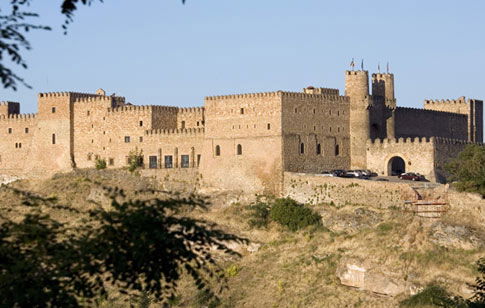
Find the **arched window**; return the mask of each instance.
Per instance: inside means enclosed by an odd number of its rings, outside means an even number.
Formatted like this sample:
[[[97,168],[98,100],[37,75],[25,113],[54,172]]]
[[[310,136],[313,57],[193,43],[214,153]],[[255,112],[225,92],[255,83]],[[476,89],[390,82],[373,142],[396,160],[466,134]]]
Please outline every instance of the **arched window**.
[[[316,149],[316,155],[321,155],[321,144],[317,144]]]
[[[220,156],[221,154],[221,150],[219,145],[216,145],[215,150],[215,154],[216,156]]]
[[[305,150],[304,143],[301,143],[300,146],[300,154],[304,154]]]
[[[242,155],[242,146],[243,145],[239,144],[237,146],[237,155]]]
[[[338,156],[339,154],[339,146],[337,143],[335,146],[335,156]]]

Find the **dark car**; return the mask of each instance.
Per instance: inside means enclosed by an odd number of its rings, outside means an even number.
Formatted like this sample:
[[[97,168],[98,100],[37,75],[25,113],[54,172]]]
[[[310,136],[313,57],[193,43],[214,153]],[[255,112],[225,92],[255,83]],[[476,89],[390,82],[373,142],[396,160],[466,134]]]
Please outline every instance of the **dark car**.
[[[345,170],[338,169],[330,171],[338,177],[344,177],[345,173],[346,173]]]
[[[409,172],[407,173],[403,173],[399,175],[398,174],[398,178],[405,180],[420,181],[424,180],[424,177],[418,173],[415,173]]]

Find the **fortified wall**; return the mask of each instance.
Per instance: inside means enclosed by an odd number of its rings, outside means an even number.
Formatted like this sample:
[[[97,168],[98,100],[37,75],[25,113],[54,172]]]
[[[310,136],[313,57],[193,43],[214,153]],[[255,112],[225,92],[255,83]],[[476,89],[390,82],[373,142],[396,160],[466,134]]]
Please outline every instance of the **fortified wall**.
[[[0,102],[0,174],[17,176],[45,176],[78,168],[93,168],[97,159],[105,159],[109,168],[125,168],[131,152],[136,151],[142,155],[143,174],[162,178],[178,176],[208,187],[258,193],[281,194],[284,190],[286,173],[290,172],[315,174],[334,169],[370,169],[381,175],[391,175],[406,171],[423,173],[431,181],[444,181],[446,176],[444,165],[470,143],[477,143],[483,140],[483,103],[479,100],[426,101],[424,109],[398,107],[394,92],[394,74],[372,74],[372,94],[370,88],[368,71],[345,71],[345,92],[343,96],[338,89],[309,86],[301,92],[280,91],[205,97],[204,107],[183,108],[154,105],[133,105],[122,97],[110,95],[100,88],[94,94],[71,92],[39,93],[37,114],[20,114],[20,104],[13,102]]]

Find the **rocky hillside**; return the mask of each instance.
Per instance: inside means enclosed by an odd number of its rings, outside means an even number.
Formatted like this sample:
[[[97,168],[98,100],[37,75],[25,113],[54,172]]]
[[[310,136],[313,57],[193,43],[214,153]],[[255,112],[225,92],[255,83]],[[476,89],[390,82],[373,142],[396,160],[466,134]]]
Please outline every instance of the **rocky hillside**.
[[[439,219],[417,217],[404,206],[379,207],[369,204],[356,203],[337,205],[330,203],[312,205],[313,209],[321,214],[323,227],[291,232],[273,222],[264,228],[252,228],[248,223],[249,216],[248,205],[254,197],[230,193],[232,192],[207,192],[213,204],[207,212],[198,211],[187,214],[217,223],[224,230],[250,239],[251,245],[233,247],[242,254],[242,258],[222,258],[220,262],[226,270],[230,287],[222,293],[219,307],[398,307],[400,302],[430,285],[439,285],[452,294],[468,297],[472,294],[468,284],[473,282],[478,273],[473,263],[485,255],[485,233],[483,201],[477,198],[476,206],[453,206]],[[156,187],[160,185],[152,180],[131,175],[121,171],[98,171],[90,170],[55,176],[48,180],[20,180],[8,185],[17,189],[32,191],[44,196],[57,198],[59,202],[80,209],[85,209],[95,206],[109,206],[109,201],[104,194],[102,185],[121,188],[128,192],[137,189]],[[174,302],[174,307],[203,307],[209,305],[201,294],[192,287],[189,281],[182,281],[179,297]],[[9,189],[1,188],[0,193],[0,210],[4,213],[19,203],[18,196]],[[56,218],[76,223],[82,217],[66,211],[47,209]],[[22,213],[14,209],[7,214],[19,218]],[[117,301],[113,294],[114,299],[105,301],[107,306],[114,306]]]

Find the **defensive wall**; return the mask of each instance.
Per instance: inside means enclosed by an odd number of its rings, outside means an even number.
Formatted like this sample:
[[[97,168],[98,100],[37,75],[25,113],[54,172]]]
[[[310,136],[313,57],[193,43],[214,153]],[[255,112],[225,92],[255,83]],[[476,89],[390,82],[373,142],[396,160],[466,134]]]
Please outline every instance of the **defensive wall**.
[[[440,111],[402,107],[397,107],[395,111],[395,135],[397,138],[404,137],[442,137],[467,140],[468,138],[468,129],[467,116],[462,114]]]

